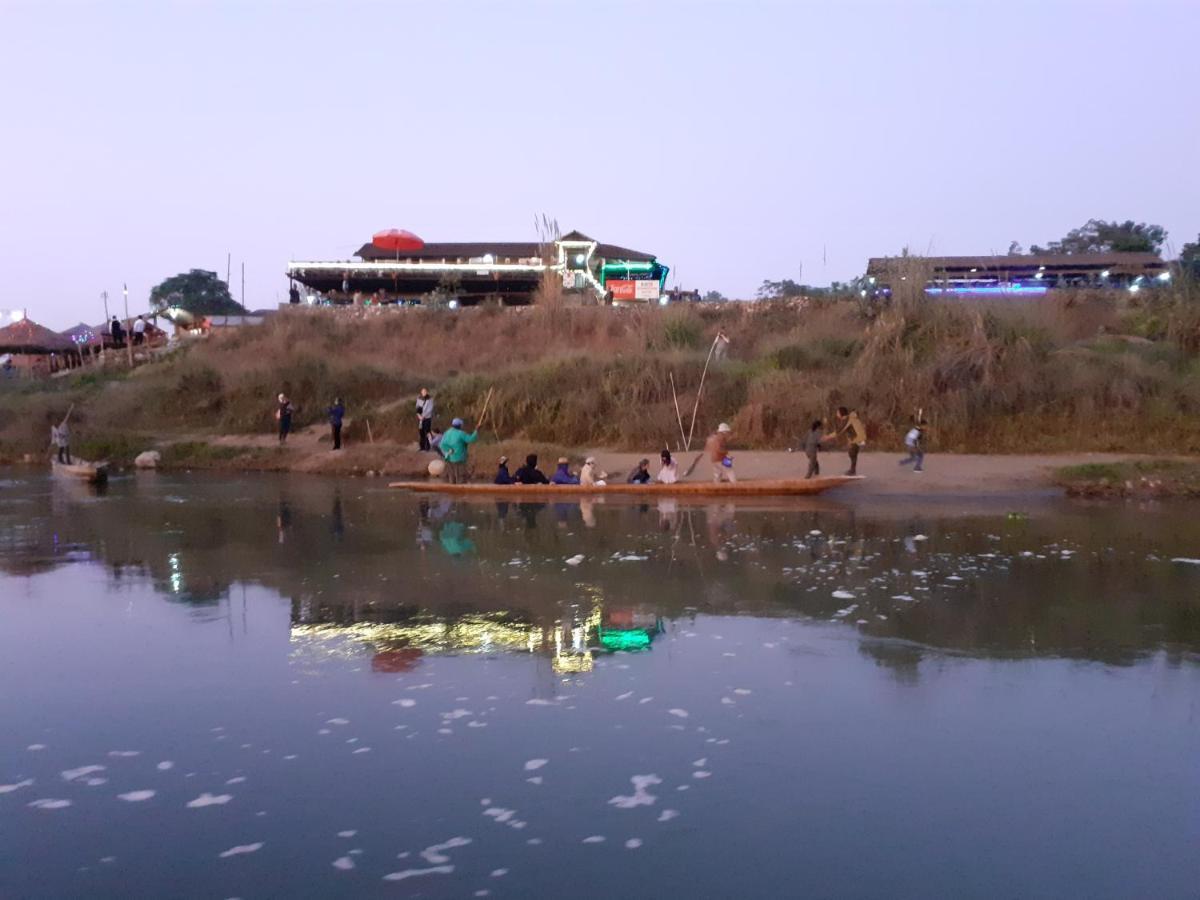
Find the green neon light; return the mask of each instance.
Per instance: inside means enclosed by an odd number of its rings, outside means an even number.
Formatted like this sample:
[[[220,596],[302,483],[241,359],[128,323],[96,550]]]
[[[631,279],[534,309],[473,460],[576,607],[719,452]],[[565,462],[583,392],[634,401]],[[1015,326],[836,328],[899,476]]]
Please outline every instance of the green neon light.
[[[599,630],[599,644],[605,649],[612,652],[622,651],[627,652],[635,652],[649,649],[653,637],[644,629],[626,631],[611,631]]]
[[[655,263],[607,261],[602,268],[603,271],[613,270],[630,271],[651,271],[654,267]]]

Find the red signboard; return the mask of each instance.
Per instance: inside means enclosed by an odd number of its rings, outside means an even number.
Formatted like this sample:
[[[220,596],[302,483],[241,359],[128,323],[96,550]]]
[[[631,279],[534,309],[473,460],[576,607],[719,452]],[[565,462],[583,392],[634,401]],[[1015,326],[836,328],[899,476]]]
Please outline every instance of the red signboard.
[[[632,280],[610,280],[606,282],[606,286],[612,294],[612,299],[616,301],[632,301],[636,299],[636,282]]]

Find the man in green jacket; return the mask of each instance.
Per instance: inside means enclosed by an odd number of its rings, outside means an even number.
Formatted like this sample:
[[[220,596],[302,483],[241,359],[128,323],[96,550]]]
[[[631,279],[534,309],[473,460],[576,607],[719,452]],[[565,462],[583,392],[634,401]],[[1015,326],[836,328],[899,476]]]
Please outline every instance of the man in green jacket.
[[[460,418],[453,418],[452,427],[443,434],[440,444],[440,449],[447,463],[449,483],[454,484],[465,483],[467,478],[468,445],[476,441],[478,436],[478,429],[468,434],[463,429],[464,421]]]

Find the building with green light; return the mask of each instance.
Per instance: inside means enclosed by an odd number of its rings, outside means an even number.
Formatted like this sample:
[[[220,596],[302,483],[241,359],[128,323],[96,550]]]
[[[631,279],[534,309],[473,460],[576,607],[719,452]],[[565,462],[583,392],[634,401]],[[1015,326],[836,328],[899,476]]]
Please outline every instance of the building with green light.
[[[556,288],[560,283],[568,301],[583,303],[662,303],[668,270],[653,254],[600,242],[575,230],[551,242],[424,243],[419,249],[388,251],[367,243],[358,250],[353,261],[295,261],[288,263],[287,278],[308,288],[307,302],[423,302],[433,296],[447,297],[464,306],[490,302],[508,305],[527,305],[548,277]]]

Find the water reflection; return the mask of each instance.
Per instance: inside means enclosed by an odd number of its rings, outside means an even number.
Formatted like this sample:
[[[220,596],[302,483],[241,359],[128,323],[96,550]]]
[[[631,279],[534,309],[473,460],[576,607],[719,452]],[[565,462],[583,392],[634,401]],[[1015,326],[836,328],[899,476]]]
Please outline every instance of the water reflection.
[[[605,648],[648,649],[662,622],[698,614],[784,616],[830,621],[862,635],[861,651],[908,679],[928,649],[982,656],[1068,656],[1124,663],[1163,647],[1174,659],[1200,648],[1199,568],[1170,562],[1194,554],[1196,527],[1188,510],[1161,509],[1151,517],[1123,507],[1048,506],[1022,518],[1005,512],[941,518],[867,511],[824,503],[793,503],[770,509],[726,503],[685,504],[666,497],[651,505],[595,501],[543,503],[416,501],[366,483],[160,476],[114,479],[106,495],[36,479],[11,482],[0,517],[0,569],[18,577],[86,559],[104,565],[112,582],[144,578],[171,601],[205,607],[226,603],[234,583],[261,583],[293,599],[294,624],[308,632],[358,625],[354,637],[384,653],[415,647],[423,652],[509,649],[552,654],[564,672]],[[621,609],[651,623],[639,636],[622,636]]]

